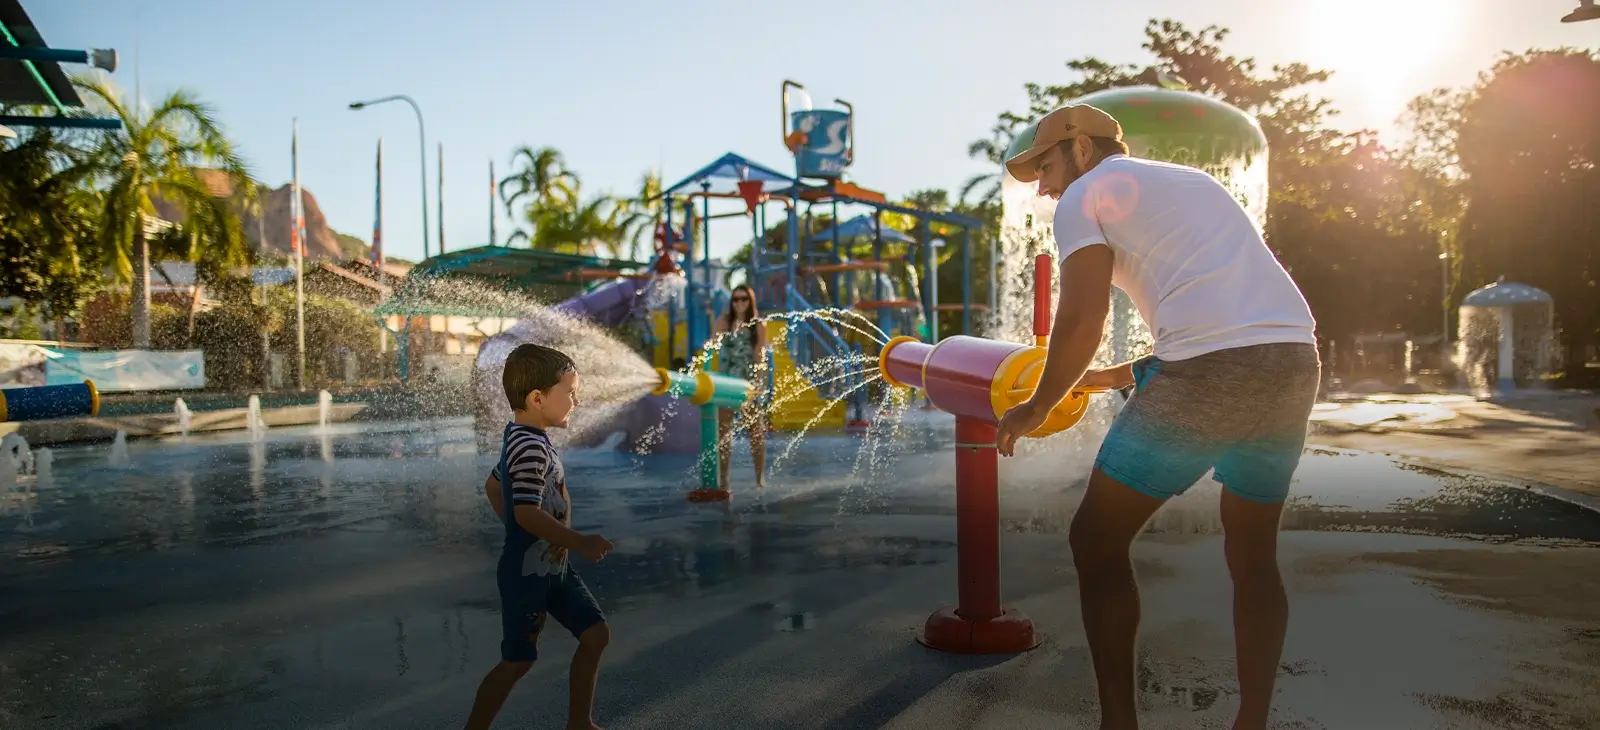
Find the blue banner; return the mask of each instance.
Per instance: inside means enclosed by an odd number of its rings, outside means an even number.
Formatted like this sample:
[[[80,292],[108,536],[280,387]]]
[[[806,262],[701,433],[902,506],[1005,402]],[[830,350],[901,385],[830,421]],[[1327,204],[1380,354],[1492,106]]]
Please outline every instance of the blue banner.
[[[847,153],[850,147],[849,132],[850,115],[846,112],[834,110],[791,111],[791,125],[793,130],[805,133],[805,141],[796,153],[798,173],[800,177],[835,179],[841,177],[849,163]]]
[[[203,351],[150,351],[140,350],[82,351],[61,349],[50,351],[45,364],[46,385],[63,385],[92,380],[100,392],[118,392],[197,389],[205,388]]]

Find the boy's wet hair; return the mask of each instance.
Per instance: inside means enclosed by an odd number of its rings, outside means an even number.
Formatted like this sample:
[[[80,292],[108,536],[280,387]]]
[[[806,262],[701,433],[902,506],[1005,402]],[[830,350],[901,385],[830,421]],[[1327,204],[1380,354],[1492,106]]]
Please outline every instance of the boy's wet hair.
[[[503,386],[511,408],[516,412],[525,409],[528,395],[536,390],[546,392],[559,383],[564,373],[576,370],[576,365],[570,357],[561,351],[540,345],[531,343],[521,345],[514,349],[507,358],[502,378]]]

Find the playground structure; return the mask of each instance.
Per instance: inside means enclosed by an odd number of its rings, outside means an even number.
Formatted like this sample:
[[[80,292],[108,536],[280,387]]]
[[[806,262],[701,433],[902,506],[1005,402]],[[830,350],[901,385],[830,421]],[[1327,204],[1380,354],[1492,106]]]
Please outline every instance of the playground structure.
[[[768,411],[769,424],[777,430],[862,427],[869,423],[868,390],[855,365],[878,356],[879,341],[871,329],[932,344],[940,339],[938,312],[960,312],[960,331],[971,334],[994,303],[995,284],[989,283],[990,303],[974,303],[971,276],[972,232],[982,221],[960,214],[931,212],[889,203],[884,195],[842,179],[854,155],[850,112],[790,107],[791,94],[800,85],[785,81],[783,140],[795,157],[796,175],[787,175],[729,152],[663,191],[654,260],[648,264],[592,258],[571,264],[557,276],[589,286],[589,290],[555,306],[554,311],[592,321],[613,330],[639,330],[637,348],[655,368],[689,372],[719,368],[712,341],[713,322],[728,305],[729,287],[738,276],[753,289],[770,341],[766,382],[751,384],[753,394],[765,398],[780,390],[785,396]],[[673,407],[671,393],[663,390],[619,411],[609,423],[593,430],[579,445],[594,445],[621,431],[621,450],[695,454],[704,450],[705,440],[685,437],[698,414]],[[479,351],[476,366],[480,446],[489,447],[497,420],[494,370],[515,342],[540,340],[539,326],[528,319],[490,338]],[[517,259],[536,253],[496,245],[445,253],[420,265],[412,275],[462,274],[492,279],[519,279]],[[711,220],[742,217],[750,222],[749,258],[737,265],[719,261],[711,255]],[[951,228],[962,257],[962,295],[960,303],[943,302],[937,288],[940,240],[934,224]],[[917,220],[915,235],[893,228],[882,219],[889,212]],[[392,302],[379,310],[386,314],[440,314]],[[734,210],[713,210],[713,201],[740,201]],[[842,217],[850,208],[869,210],[846,221]],[[990,250],[991,275],[997,252]]]

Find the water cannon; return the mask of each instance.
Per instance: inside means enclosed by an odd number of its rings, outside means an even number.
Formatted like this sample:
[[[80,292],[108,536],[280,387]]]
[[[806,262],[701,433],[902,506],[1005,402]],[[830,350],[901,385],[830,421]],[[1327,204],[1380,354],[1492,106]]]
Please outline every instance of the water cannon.
[[[747,399],[751,386],[746,380],[704,370],[688,373],[660,368],[656,368],[659,384],[651,391],[651,395],[666,395],[686,400],[695,405],[732,409],[740,408]]]
[[[93,382],[86,380],[81,383],[46,386],[0,389],[0,422],[14,422],[60,418],[94,416],[98,414],[100,403],[99,393]]]
[[[935,650],[970,654],[1007,654],[1028,651],[1040,644],[1031,621],[1017,609],[1003,606],[1000,600],[1000,519],[998,481],[997,424],[1008,410],[1032,397],[1043,372],[1050,329],[1052,256],[1043,253],[1035,259],[1033,317],[1034,342],[1030,345],[957,335],[932,345],[904,336],[889,341],[879,355],[879,369],[884,379],[894,385],[922,390],[934,407],[955,415],[955,461],[958,605],[940,608],[929,616],[917,640]],[[1052,408],[1043,425],[1027,435],[1038,439],[1070,428],[1081,420],[1096,389],[1078,388]]]
[[[658,383],[650,394],[678,398],[700,407],[701,441],[699,460],[700,488],[690,491],[687,497],[690,502],[723,502],[731,499],[731,490],[721,483],[720,456],[717,447],[721,436],[717,413],[719,409],[736,409],[742,407],[750,396],[751,384],[746,380],[701,369],[692,373],[656,368]]]
[[[996,425],[1006,412],[1030,398],[1036,389],[1045,364],[1050,323],[1050,285],[1051,257],[1046,253],[1036,258],[1033,323],[1035,342],[1031,345],[961,335],[948,337],[934,346],[904,335],[888,341],[879,355],[879,369],[885,381],[897,386],[922,390],[934,407],[960,417]],[[1073,391],[1051,410],[1044,424],[1026,436],[1039,439],[1073,427],[1088,410],[1091,394],[1104,389],[1080,388]]]

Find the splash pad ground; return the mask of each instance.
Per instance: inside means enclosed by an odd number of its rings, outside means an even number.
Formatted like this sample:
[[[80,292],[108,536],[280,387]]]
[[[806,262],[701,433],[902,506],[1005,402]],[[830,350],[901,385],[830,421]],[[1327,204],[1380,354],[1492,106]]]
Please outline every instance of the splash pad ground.
[[[477,455],[467,420],[272,430],[263,444],[234,433],[131,443],[127,468],[113,469],[102,448],[58,449],[52,482],[5,498],[0,540],[0,728],[435,728],[459,725],[481,674],[496,660],[499,631],[492,572],[500,534],[477,492],[491,457]],[[580,529],[602,531],[618,550],[584,573],[612,618],[615,636],[603,673],[597,719],[607,728],[1093,728],[1093,690],[1066,536],[1085,461],[1067,438],[1055,444],[1073,455],[1037,454],[1003,462],[1004,596],[1035,619],[1046,643],[1023,656],[978,658],[933,653],[913,641],[925,616],[955,595],[951,418],[912,411],[896,434],[875,439],[875,462],[853,472],[860,437],[811,433],[776,466],[772,487],[747,490],[748,461],[733,464],[736,498],[727,508],[683,503],[691,459],[635,459],[599,448],[566,455]],[[1314,451],[1307,456],[1286,523],[1283,562],[1293,613],[1276,714],[1285,728],[1590,727],[1600,718],[1591,687],[1600,681],[1600,515],[1494,480],[1455,477],[1374,457]],[[1140,673],[1146,727],[1225,727],[1234,701],[1229,606],[1212,485],[1203,484],[1160,512],[1134,553],[1144,585],[1144,637]],[[554,727],[562,719],[570,638],[554,631],[544,642],[548,655],[508,703],[504,726]],[[769,446],[775,458],[791,446],[780,434]]]

